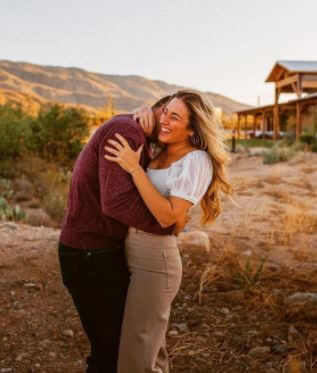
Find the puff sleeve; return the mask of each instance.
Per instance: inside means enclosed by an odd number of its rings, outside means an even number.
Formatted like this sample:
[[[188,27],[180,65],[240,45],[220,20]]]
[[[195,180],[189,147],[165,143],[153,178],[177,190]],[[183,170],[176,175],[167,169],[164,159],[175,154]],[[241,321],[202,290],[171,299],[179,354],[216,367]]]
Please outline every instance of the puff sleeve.
[[[200,150],[190,152],[190,153],[185,156],[181,164],[176,163],[171,167],[173,168],[171,177],[168,181],[171,196],[175,196],[191,202],[195,205],[200,201],[206,192],[212,180],[213,171],[212,162],[207,152]]]

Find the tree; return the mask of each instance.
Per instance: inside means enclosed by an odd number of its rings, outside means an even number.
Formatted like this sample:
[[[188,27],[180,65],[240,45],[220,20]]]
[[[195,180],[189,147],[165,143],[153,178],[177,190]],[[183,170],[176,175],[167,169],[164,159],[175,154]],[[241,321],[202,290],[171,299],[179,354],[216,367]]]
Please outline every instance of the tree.
[[[34,119],[26,115],[20,108],[16,108],[12,106],[8,105],[4,105],[0,107],[0,158],[17,157],[22,155],[24,151],[28,148],[28,144],[31,137],[31,124]]]
[[[37,120],[32,123],[32,129],[33,137],[32,146],[34,150],[37,149],[37,152],[46,159],[54,159],[60,161],[67,161],[76,158],[83,146],[85,139],[89,136],[88,123],[88,118],[83,111],[73,108],[63,108],[61,105],[55,104],[54,105],[40,110]]]

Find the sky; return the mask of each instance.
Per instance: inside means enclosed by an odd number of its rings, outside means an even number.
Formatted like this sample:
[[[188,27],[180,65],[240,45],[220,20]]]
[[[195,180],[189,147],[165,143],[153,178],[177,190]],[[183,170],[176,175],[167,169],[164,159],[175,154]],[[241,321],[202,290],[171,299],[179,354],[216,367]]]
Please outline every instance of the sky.
[[[317,60],[317,0],[130,0],[91,0],[87,1],[63,0],[0,0],[0,58],[15,61],[25,61],[38,64],[79,67],[89,71],[110,74],[139,75],[197,89],[222,94],[238,101],[253,105],[270,103],[273,99],[273,86],[264,81],[277,60]]]

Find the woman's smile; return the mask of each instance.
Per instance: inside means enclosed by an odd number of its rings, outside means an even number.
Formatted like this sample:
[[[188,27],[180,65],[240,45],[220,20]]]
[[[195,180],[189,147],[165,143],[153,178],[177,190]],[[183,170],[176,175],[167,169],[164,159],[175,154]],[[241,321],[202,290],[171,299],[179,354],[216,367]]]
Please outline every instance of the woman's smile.
[[[171,133],[172,131],[169,129],[161,127],[159,135],[163,135],[163,136]]]

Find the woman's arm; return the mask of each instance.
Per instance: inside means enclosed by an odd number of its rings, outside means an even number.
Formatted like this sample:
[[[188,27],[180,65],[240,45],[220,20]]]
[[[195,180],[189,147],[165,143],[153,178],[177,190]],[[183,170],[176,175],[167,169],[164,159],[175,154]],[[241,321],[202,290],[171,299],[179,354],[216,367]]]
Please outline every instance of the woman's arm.
[[[132,174],[133,179],[136,186],[142,198],[149,209],[154,216],[162,227],[167,227],[175,223],[179,220],[183,220],[187,217],[188,211],[193,204],[190,202],[180,198],[172,196],[168,199],[161,195],[153,185],[144,170],[140,167],[142,169],[139,169]]]
[[[168,227],[179,221],[187,218],[188,211],[193,204],[190,202],[181,198],[172,196],[168,199],[161,195],[154,186],[139,163],[140,154],[141,154],[143,146],[141,146],[135,153],[130,147],[126,140],[121,135],[117,134],[115,136],[121,141],[119,142],[110,139],[109,142],[114,148],[105,147],[106,151],[116,156],[105,155],[106,159],[117,163],[128,172],[130,173],[139,192],[146,205],[162,227]]]

